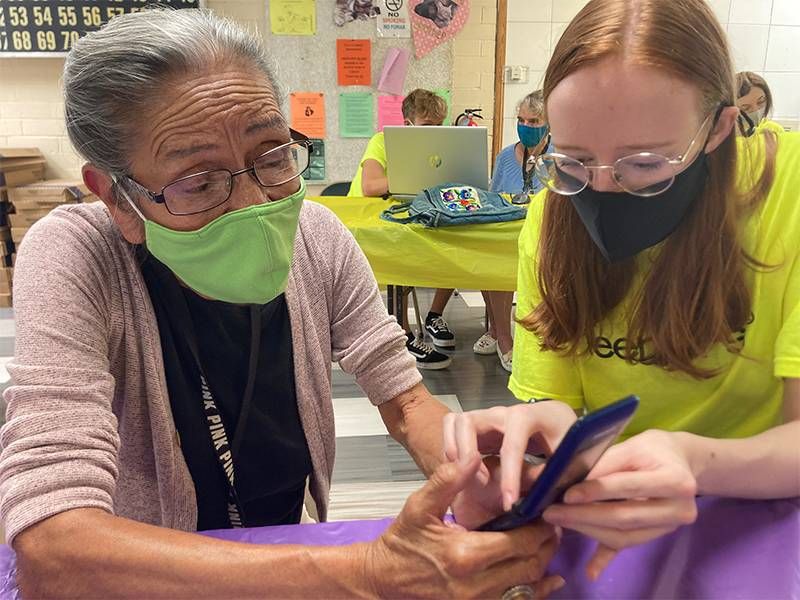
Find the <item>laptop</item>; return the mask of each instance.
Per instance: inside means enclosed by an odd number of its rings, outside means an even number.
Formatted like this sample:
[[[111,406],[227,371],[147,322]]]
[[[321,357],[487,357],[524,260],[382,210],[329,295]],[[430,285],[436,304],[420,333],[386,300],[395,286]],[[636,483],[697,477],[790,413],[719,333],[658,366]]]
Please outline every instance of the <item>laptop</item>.
[[[387,175],[390,195],[396,197],[413,197],[426,188],[449,183],[473,186],[482,189],[489,189],[488,140],[487,127],[429,126],[385,126],[384,132],[387,162]]]

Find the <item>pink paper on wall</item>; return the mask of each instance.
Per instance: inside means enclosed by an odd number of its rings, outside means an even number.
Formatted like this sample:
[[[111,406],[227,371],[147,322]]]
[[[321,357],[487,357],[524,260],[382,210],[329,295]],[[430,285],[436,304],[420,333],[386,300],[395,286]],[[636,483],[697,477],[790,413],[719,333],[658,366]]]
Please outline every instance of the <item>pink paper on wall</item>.
[[[384,126],[400,126],[404,124],[404,119],[402,113],[402,108],[403,96],[382,95],[378,97],[378,130],[383,131]]]
[[[469,0],[410,0],[409,5],[415,51],[416,58],[420,58],[431,52],[434,48],[451,39],[463,28],[469,15]]]
[[[408,68],[410,57],[410,51],[400,48],[388,48],[378,85],[378,90],[396,95],[402,95],[404,83]]]

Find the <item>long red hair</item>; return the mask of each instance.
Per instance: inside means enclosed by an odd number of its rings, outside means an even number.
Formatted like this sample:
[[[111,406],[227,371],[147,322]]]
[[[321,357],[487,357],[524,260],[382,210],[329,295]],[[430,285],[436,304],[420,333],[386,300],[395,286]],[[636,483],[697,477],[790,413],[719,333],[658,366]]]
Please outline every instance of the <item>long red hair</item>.
[[[635,258],[613,264],[605,260],[593,243],[571,203],[551,191],[546,198],[538,251],[537,278],[543,301],[520,322],[540,337],[542,349],[576,356],[597,349],[597,325],[630,294],[634,294],[628,324],[626,358],[689,374],[696,378],[709,378],[715,373],[694,363],[718,343],[738,352],[735,334],[747,324],[752,306],[747,272],[757,264],[747,256],[740,239],[741,218],[765,197],[773,181],[775,141],[767,138],[767,157],[763,175],[747,193],[736,190],[737,152],[735,136],[731,134],[708,158],[708,177],[701,196],[695,201],[679,228],[666,240],[640,290],[631,290],[637,269]],[[735,106],[736,92],[726,35],[704,0],[591,0],[569,25],[556,47],[544,78],[545,102],[556,86],[576,70],[611,56],[620,56],[637,64],[652,66],[691,83],[700,90],[706,115],[720,106]]]

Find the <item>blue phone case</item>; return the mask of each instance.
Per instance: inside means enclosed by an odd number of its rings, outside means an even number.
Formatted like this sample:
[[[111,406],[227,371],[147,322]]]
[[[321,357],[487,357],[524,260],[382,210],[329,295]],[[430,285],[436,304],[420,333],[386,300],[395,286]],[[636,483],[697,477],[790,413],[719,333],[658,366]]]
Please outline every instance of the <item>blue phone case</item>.
[[[548,505],[561,500],[566,489],[585,478],[605,451],[612,445],[631,418],[639,403],[638,397],[632,395],[581,417],[572,425],[554,453],[547,462],[541,474],[526,496],[515,503],[511,510],[478,527],[478,531],[503,531],[515,528],[531,522],[538,518]]]

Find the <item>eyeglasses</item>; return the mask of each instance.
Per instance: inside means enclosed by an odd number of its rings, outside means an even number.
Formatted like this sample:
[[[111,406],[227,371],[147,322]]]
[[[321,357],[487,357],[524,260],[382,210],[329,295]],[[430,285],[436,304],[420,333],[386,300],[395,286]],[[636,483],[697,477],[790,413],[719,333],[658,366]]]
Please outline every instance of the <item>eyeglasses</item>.
[[[613,178],[617,185],[628,193],[643,197],[650,197],[658,195],[670,188],[700,136],[714,113],[708,115],[682,155],[672,159],[656,153],[642,152],[620,158],[612,165],[586,165],[581,161],[559,153],[546,153],[535,158],[533,166],[536,175],[543,185],[559,195],[577,195],[593,182],[593,173],[603,170],[611,170]]]
[[[183,216],[201,213],[220,206],[230,198],[233,186],[233,178],[246,173],[251,174],[262,187],[277,187],[298,177],[308,168],[310,151],[314,143],[301,133],[290,130],[292,140],[266,152],[255,159],[250,167],[235,172],[225,169],[210,170],[183,177],[164,186],[157,195],[131,177],[126,177],[139,187],[155,203],[164,204],[170,213],[177,216]]]

